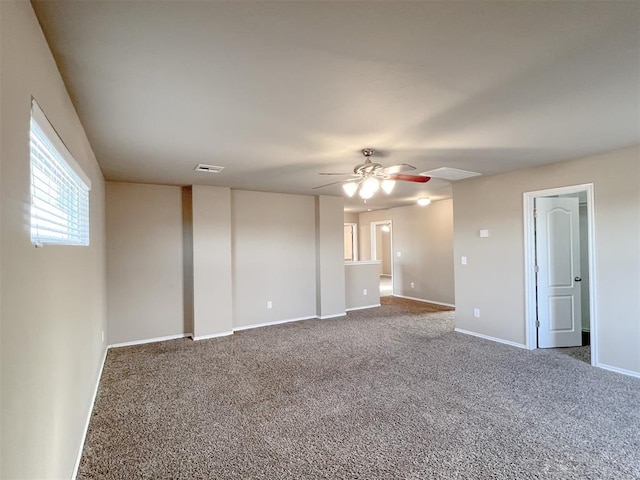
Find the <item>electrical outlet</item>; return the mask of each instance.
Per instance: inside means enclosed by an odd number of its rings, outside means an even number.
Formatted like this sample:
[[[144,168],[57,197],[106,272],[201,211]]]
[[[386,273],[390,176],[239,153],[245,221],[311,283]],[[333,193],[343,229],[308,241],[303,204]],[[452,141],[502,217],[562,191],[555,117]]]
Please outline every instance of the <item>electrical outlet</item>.
[[[401,257],[402,256],[402,252],[400,251],[399,251],[396,253],[397,257]]]
[[[463,265],[467,265],[467,258],[466,256],[462,256],[461,259],[461,264]]]
[[[368,294],[367,289],[363,289],[363,295],[367,296],[366,295]]]
[[[412,289],[415,288],[415,283],[413,282],[412,281],[410,285]]]
[[[272,309],[273,306],[272,301],[267,301],[267,309]]]
[[[474,307],[473,312],[474,317],[479,318],[480,316],[480,309],[476,308],[475,309]]]

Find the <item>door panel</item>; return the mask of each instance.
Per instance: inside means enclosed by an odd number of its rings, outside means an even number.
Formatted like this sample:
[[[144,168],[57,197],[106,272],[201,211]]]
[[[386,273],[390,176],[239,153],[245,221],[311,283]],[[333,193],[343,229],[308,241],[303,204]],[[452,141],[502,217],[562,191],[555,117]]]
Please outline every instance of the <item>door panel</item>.
[[[572,331],[575,326],[573,320],[573,296],[556,296],[554,297],[549,297],[549,320],[550,324],[549,329],[552,332]]]
[[[577,346],[582,344],[581,323],[580,248],[579,237],[579,207],[577,198],[536,198],[536,258],[538,270],[537,278],[538,330],[538,348]]]

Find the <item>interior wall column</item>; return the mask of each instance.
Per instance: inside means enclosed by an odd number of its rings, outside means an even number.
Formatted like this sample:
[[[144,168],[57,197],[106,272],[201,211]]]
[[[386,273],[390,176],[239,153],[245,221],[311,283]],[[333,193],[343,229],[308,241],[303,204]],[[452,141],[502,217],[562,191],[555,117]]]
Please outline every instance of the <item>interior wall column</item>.
[[[192,217],[193,321],[193,339],[198,340],[233,333],[232,268],[231,188],[195,185],[192,188]]]
[[[317,196],[316,201],[316,263],[317,313],[318,318],[330,318],[345,315],[345,281],[344,256],[344,201],[342,197],[326,196]]]

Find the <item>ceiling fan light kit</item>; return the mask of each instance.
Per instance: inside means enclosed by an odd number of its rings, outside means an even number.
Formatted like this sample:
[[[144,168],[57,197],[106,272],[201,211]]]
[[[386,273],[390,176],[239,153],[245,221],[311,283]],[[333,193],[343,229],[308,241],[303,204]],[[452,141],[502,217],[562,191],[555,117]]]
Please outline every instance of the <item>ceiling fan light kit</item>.
[[[431,177],[423,175],[411,175],[399,173],[404,171],[415,170],[415,167],[407,164],[399,164],[384,168],[381,164],[372,162],[370,157],[376,152],[371,148],[363,148],[362,153],[365,157],[365,162],[355,166],[352,173],[321,173],[321,175],[350,175],[352,178],[320,186],[313,188],[320,188],[336,184],[341,183],[344,191],[349,197],[353,197],[357,191],[364,202],[373,197],[379,189],[389,194],[393,191],[396,181],[405,181],[421,183],[426,183]]]
[[[354,195],[358,189],[359,184],[356,182],[348,182],[343,185],[343,189],[345,192],[349,197],[353,197]]]
[[[395,185],[395,180],[386,179],[382,181],[381,186],[385,193],[389,194],[392,192]]]
[[[417,200],[417,204],[420,206],[426,206],[430,204],[431,203],[431,199],[428,197],[422,197]]]

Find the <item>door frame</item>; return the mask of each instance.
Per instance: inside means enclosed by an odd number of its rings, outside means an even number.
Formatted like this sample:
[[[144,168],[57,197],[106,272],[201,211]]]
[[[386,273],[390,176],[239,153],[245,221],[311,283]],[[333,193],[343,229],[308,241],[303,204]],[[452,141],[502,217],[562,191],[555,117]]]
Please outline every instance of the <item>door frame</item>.
[[[377,250],[376,227],[379,225],[389,225],[390,229],[390,263],[392,283],[392,295],[396,294],[394,286],[395,282],[395,264],[394,257],[393,234],[393,224],[392,220],[382,220],[380,221],[374,221],[370,223],[370,227],[371,231],[370,235],[371,237],[371,260],[377,260]]]
[[[589,283],[590,337],[591,365],[598,366],[597,293],[596,269],[595,226],[594,203],[594,183],[583,184],[528,192],[523,193],[524,233],[525,316],[526,348],[530,350],[537,349],[536,307],[537,303],[536,293],[535,260],[535,226],[534,211],[536,198],[585,192],[587,196],[587,204]]]
[[[344,226],[352,226],[352,243],[353,261],[358,261],[359,257],[358,246],[358,223],[346,222],[345,221]]]

